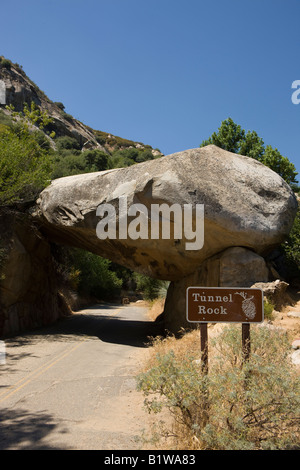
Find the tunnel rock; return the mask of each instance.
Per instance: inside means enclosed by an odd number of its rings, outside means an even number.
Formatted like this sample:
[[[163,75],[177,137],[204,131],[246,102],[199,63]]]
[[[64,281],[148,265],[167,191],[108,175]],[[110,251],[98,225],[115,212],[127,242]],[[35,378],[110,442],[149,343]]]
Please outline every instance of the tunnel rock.
[[[73,246],[88,250],[134,270],[155,278],[175,281],[195,272],[205,260],[231,247],[245,247],[263,256],[284,240],[291,229],[297,208],[297,202],[293,191],[278,174],[252,158],[231,153],[212,145],[201,148],[191,149],[123,168],[66,177],[55,180],[41,193],[33,214],[39,221],[42,230],[50,240],[66,245]],[[168,239],[157,238],[139,239],[123,238],[101,239],[97,236],[96,229],[100,219],[96,210],[102,204],[110,204],[115,208],[117,216],[120,198],[126,201],[128,208],[134,204],[139,204],[145,206],[147,219],[150,227],[151,209],[154,204],[178,204],[182,207],[186,204],[193,208],[193,223],[196,224],[195,213],[196,205],[204,205],[204,242],[200,249],[187,249],[187,238],[172,236]],[[174,221],[170,213],[171,227]]]

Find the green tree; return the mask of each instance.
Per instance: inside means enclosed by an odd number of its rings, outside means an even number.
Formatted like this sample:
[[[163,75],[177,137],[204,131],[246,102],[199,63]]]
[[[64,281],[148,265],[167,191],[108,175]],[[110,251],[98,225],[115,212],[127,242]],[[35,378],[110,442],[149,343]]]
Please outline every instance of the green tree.
[[[84,158],[89,172],[97,171],[101,171],[105,170],[109,168],[109,155],[106,153],[102,151],[97,149],[92,149],[94,150],[87,150],[82,153],[82,154]]]
[[[270,168],[281,176],[286,182],[292,186],[297,184],[296,178],[297,174],[295,166],[290,162],[288,158],[281,155],[277,148],[273,149],[271,145],[267,145],[264,153],[260,159],[261,162]]]
[[[23,108],[23,112],[15,112],[13,105],[7,106],[6,105],[6,109],[10,111],[13,121],[17,123],[21,122],[21,126],[26,127],[29,125],[37,127],[47,133],[45,129],[48,126],[53,123],[53,119],[48,115],[46,111],[42,111],[34,102],[31,102],[30,108],[26,102]],[[53,138],[55,137],[55,133],[53,130],[50,134],[50,137]]]
[[[81,153],[77,154],[70,152],[60,155],[56,156],[53,171],[51,177],[53,179],[59,178],[72,175],[81,174],[87,172],[85,159]]]
[[[83,152],[74,148],[66,148],[65,145],[69,145],[67,141],[61,141],[58,146],[59,150],[55,155],[55,161],[52,175],[52,179],[73,175],[106,170],[110,168],[110,163],[109,156],[104,152],[97,149],[93,150],[87,150]],[[63,142],[63,146],[61,146],[61,142]]]
[[[108,260],[89,252],[78,249],[72,249],[69,254],[71,267],[70,272],[74,282],[74,278],[75,274],[77,278],[76,282],[78,291],[81,295],[95,297],[99,299],[110,298],[120,293],[120,290],[122,286],[122,280],[117,277],[116,273],[111,270],[111,262]]]
[[[148,276],[138,273],[134,273],[133,276],[137,286],[137,290],[141,292],[146,300],[153,300],[159,297],[163,297],[166,295],[166,291],[169,283],[170,282],[152,278]]]
[[[7,204],[19,201],[30,200],[34,198],[46,185],[50,183],[50,176],[52,169],[52,159],[51,152],[41,147],[35,138],[34,133],[30,132],[26,124],[21,122],[16,126],[9,128],[2,128],[0,132],[0,204]]]
[[[223,121],[217,132],[214,132],[211,137],[200,144],[201,147],[212,144],[231,152],[251,157],[259,161],[280,175],[287,183],[291,185],[293,189],[296,189],[297,183],[296,177],[297,175],[296,169],[292,162],[290,162],[288,158],[281,155],[277,148],[273,149],[270,145],[264,146],[263,139],[259,137],[255,131],[248,131],[247,133],[229,117],[229,118]]]
[[[111,157],[111,161],[113,168],[120,168],[130,166],[136,163],[136,157],[137,159],[139,153],[137,149],[133,148],[125,148],[127,149],[119,150],[115,151]]]
[[[26,119],[32,124],[37,126],[42,130],[51,123],[53,122],[53,119],[48,115],[46,111],[41,111],[41,109],[40,108],[36,106],[34,102],[31,102],[31,104],[30,109],[27,103],[24,104],[23,113]],[[53,138],[54,136],[56,134],[53,134]]]
[[[81,148],[79,143],[78,140],[73,137],[65,136],[60,136],[55,139],[55,144],[57,148],[58,151],[67,150],[80,150],[80,148]]]
[[[220,128],[219,126],[218,132],[214,132],[210,138],[202,142],[201,147],[211,144],[215,145],[223,149],[234,153],[238,153],[240,148],[240,144],[245,138],[245,131],[230,118],[228,118],[222,122]]]
[[[292,229],[289,234],[288,238],[285,241],[281,246],[289,265],[289,271],[291,278],[299,278],[300,272],[300,208],[298,207],[297,215],[296,215]]]
[[[263,139],[259,137],[255,131],[248,131],[245,135],[244,139],[241,140],[239,144],[239,154],[251,157],[252,158],[259,160],[263,156],[264,150],[264,144]]]

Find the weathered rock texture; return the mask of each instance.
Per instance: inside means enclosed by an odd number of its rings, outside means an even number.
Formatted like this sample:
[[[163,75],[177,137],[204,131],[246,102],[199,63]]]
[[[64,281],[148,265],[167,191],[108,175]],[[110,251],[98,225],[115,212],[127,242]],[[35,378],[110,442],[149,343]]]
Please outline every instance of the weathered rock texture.
[[[0,335],[13,334],[25,329],[50,323],[66,313],[66,306],[62,297],[51,251],[52,242],[86,249],[132,269],[153,277],[172,281],[168,291],[163,318],[167,329],[176,333],[181,327],[192,326],[186,322],[185,301],[186,288],[191,285],[214,286],[238,286],[249,287],[256,283],[271,280],[264,256],[285,239],[291,229],[297,208],[295,196],[287,184],[275,173],[253,159],[229,153],[214,146],[207,146],[178,153],[125,168],[58,179],[42,192],[30,215],[6,212],[0,213],[0,256],[3,246],[7,257],[0,292]],[[128,207],[134,203],[143,204],[150,217],[152,204],[191,204],[195,210],[196,204],[204,204],[204,246],[198,250],[186,250],[186,239],[130,239],[100,240],[96,234],[96,227],[100,219],[96,214],[97,207],[104,203],[112,203],[118,209],[120,196],[127,196]]]
[[[280,310],[283,306],[294,303],[290,297],[287,292],[287,289],[289,285],[287,282],[277,279],[275,281],[262,283],[263,282],[257,282],[250,287],[258,288],[262,289],[264,293],[264,298],[274,306],[275,310]]]
[[[7,68],[0,65],[0,79],[4,82],[6,91],[6,105],[12,105],[16,111],[22,111],[26,102],[30,107],[32,102],[42,110],[46,112],[54,120],[49,129],[55,131],[57,136],[68,136],[76,138],[82,145],[89,143],[93,148],[97,148],[106,151],[97,141],[95,136],[89,128],[71,116],[66,114],[57,104],[53,102],[31,81],[20,67],[13,63]]]
[[[56,137],[67,136],[75,138],[78,142],[82,150],[91,149],[98,149],[109,154],[116,150],[132,147],[146,149],[144,144],[119,137],[108,133],[93,129],[73,117],[64,111],[64,105],[58,102],[54,102],[48,98],[44,92],[27,76],[22,67],[4,59],[4,62],[0,57],[0,107],[6,114],[10,115],[11,113],[5,109],[5,105],[12,105],[16,111],[23,112],[25,102],[30,107],[32,102],[51,117],[53,122],[47,126],[47,131],[55,131]],[[162,156],[161,152],[156,149],[152,149],[148,144],[147,149],[151,148],[153,156]],[[49,138],[52,146],[56,146],[55,140]]]
[[[290,188],[281,177],[254,159],[230,153],[210,144],[206,147],[188,150],[126,168],[68,177],[56,180],[41,193],[35,213],[42,225],[44,233],[54,241],[83,248],[150,276],[173,281],[178,280],[195,272],[204,261],[230,247],[245,247],[263,256],[283,241],[291,229],[297,208],[296,198]],[[117,209],[120,196],[127,196],[128,206],[134,203],[142,203],[150,211],[152,204],[192,204],[195,209],[195,204],[204,204],[205,210],[204,235],[204,247],[195,251],[185,249],[186,239],[155,240],[151,239],[99,240],[96,234],[96,226],[100,219],[96,214],[97,207],[104,203],[112,203]]]
[[[49,243],[40,233],[25,214],[2,210],[0,214],[0,230],[2,262],[5,266],[1,271],[0,300],[0,337],[12,335],[29,328],[51,324],[61,316],[68,313],[66,304],[60,293],[60,288]]]

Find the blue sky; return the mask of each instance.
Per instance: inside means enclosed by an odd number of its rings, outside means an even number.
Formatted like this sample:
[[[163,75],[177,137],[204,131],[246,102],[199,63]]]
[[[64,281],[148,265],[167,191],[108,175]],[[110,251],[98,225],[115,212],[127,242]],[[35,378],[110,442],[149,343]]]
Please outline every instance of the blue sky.
[[[216,130],[224,119],[230,117],[247,130],[255,130],[265,143],[277,148],[294,163],[300,176],[300,106],[292,103],[292,81],[300,80],[299,57],[300,27],[300,0],[54,0],[0,0],[0,54],[22,65],[28,76],[54,101],[63,101],[66,111],[93,128],[151,145],[166,154],[196,147]]]

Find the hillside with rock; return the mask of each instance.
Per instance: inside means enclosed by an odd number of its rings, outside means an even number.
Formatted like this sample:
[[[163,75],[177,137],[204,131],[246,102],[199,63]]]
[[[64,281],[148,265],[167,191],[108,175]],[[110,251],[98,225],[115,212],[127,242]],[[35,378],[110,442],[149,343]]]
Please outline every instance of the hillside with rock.
[[[140,142],[136,142],[116,136],[110,133],[99,130],[95,130],[84,124],[66,112],[63,103],[51,101],[46,95],[26,74],[23,69],[19,64],[15,64],[0,55],[0,80],[4,82],[6,90],[6,105],[0,105],[0,109],[6,114],[10,116],[11,112],[5,106],[13,106],[16,112],[22,112],[25,103],[30,107],[33,102],[42,112],[46,112],[53,120],[45,130],[49,133],[54,131],[56,137],[68,136],[76,139],[83,150],[88,149],[96,149],[101,150],[109,154],[117,149],[132,148],[142,149],[146,148],[150,149],[155,157],[162,155],[160,151]]]
[[[19,65],[0,57],[0,80],[5,86],[5,102],[1,106],[0,131],[18,144],[12,150],[8,147],[9,158],[14,159],[15,151],[19,151],[18,176],[22,175],[23,147],[19,145],[19,137],[24,134],[31,143],[29,155],[33,149],[48,162],[70,163],[61,172],[58,164],[52,176],[46,172],[43,179],[27,197],[34,181],[30,172],[18,197],[0,207],[0,336],[14,334],[27,328],[49,324],[72,310],[64,284],[66,276],[73,286],[78,284],[80,271],[72,265],[69,270],[65,267],[67,257],[65,249],[78,249],[110,261],[119,267],[152,279],[170,281],[163,313],[160,319],[169,331],[177,332],[187,325],[185,307],[185,291],[189,285],[250,287],[258,283],[268,284],[277,280],[284,281],[284,267],[279,249],[291,234],[298,208],[297,199],[290,185],[273,170],[253,158],[227,151],[213,144],[164,156],[151,146],[121,138],[105,132],[92,129],[65,113],[63,103],[53,103],[26,75]],[[10,126],[14,111],[22,113],[24,106],[32,107],[32,102],[39,112],[46,113],[50,120],[42,131],[35,125],[22,124],[24,117],[18,114],[23,131],[14,133]],[[112,207],[115,215],[112,237],[100,237],[98,231],[99,218],[98,207]],[[135,236],[120,236],[120,201],[125,201],[123,211],[128,214],[127,225],[134,227]],[[93,262],[86,267],[85,275],[87,279],[94,267]],[[162,213],[152,213],[152,207],[168,208]],[[2,185],[8,191],[12,181],[8,178]],[[162,230],[162,224],[168,225],[169,237]],[[151,233],[155,219],[157,232]],[[2,140],[4,147],[10,139]],[[175,214],[171,207],[179,209]],[[48,144],[48,151],[42,147]]]

